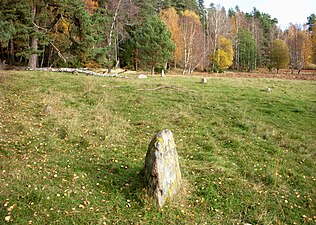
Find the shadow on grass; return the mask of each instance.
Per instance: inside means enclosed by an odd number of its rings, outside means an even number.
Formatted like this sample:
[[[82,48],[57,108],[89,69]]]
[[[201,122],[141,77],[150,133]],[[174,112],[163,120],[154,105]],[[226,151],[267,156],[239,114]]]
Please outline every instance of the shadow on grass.
[[[141,203],[143,202],[143,197],[146,192],[145,191],[144,169],[143,165],[134,165],[136,164],[124,165],[113,162],[114,163],[105,163],[100,169],[99,173],[95,174],[95,179],[100,181],[101,178],[100,186],[102,184],[105,191],[115,195],[120,196],[126,200],[132,200]]]

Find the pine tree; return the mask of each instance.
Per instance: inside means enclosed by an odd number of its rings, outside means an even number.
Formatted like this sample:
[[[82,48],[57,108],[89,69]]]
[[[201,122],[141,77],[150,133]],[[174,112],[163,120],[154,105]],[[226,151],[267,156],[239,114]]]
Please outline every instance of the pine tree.
[[[316,20],[316,14],[312,13],[314,14],[311,14],[308,18],[307,16],[308,22],[307,21],[308,29],[311,33],[312,32],[315,26]]]
[[[30,56],[30,45],[29,47],[30,32],[33,26],[31,22],[31,12],[30,5],[28,0],[20,0],[22,1],[14,0],[11,1],[7,0],[2,0],[2,4],[0,10],[0,29],[1,33],[0,38],[1,46],[1,50],[4,54],[0,55],[1,59],[12,65],[16,64],[18,60],[22,65],[26,65]]]
[[[315,22],[313,27],[311,37],[312,53],[312,63],[316,64],[316,22]]]
[[[171,2],[171,6],[175,8],[178,12],[188,10],[195,12],[197,14],[199,14],[199,8],[198,3],[194,0],[174,0]]]
[[[240,29],[238,33],[238,42],[239,58],[238,65],[239,70],[245,70],[250,71],[254,69],[255,69],[256,49],[256,43],[254,38],[251,32],[244,29]]]
[[[139,57],[142,63],[150,66],[151,68],[152,74],[154,74],[155,68],[158,66],[163,66],[168,60],[172,59],[172,55],[174,50],[175,50],[175,46],[171,39],[171,34],[167,27],[161,19],[157,16],[149,16],[143,25],[136,31],[135,35],[135,39],[136,47],[139,53]]]

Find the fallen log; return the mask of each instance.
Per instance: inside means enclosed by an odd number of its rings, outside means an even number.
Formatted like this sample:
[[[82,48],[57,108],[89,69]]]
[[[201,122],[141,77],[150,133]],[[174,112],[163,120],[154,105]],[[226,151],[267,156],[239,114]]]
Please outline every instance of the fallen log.
[[[125,78],[129,78],[125,76],[122,76],[118,75],[118,74],[126,72],[126,71],[111,74],[99,73],[92,71],[89,70],[84,68],[83,69],[71,68],[51,68],[47,67],[45,68],[37,68],[33,69],[29,68],[26,70],[35,71],[39,71],[54,72],[58,72],[73,73],[77,74],[82,73],[88,75],[96,76],[109,77]]]
[[[194,90],[188,90],[184,89],[174,86],[160,86],[155,88],[141,89],[137,89],[140,91],[155,91],[163,89],[171,89],[179,91],[192,92],[197,92]]]

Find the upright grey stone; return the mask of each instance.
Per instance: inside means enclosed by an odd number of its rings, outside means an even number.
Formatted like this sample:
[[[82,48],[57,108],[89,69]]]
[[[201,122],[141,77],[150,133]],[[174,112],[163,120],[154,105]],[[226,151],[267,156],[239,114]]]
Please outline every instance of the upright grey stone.
[[[201,81],[202,84],[206,84],[207,82],[207,78],[202,78]]]
[[[165,76],[166,78],[165,73],[163,69],[161,72],[161,77],[165,78]]]
[[[148,190],[149,195],[153,196],[156,200],[159,207],[162,207],[168,199],[169,199],[179,190],[181,183],[181,174],[179,164],[178,155],[176,150],[176,146],[172,132],[168,129],[165,129],[154,136],[150,144],[149,144],[145,162],[145,178]]]

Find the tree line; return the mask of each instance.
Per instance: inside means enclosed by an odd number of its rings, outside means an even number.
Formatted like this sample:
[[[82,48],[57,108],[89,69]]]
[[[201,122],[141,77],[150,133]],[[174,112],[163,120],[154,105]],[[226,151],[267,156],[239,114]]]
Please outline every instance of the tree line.
[[[259,68],[279,69],[288,67],[301,69],[316,64],[316,18],[315,13],[309,16],[305,25],[301,26],[292,24],[284,31],[278,28],[278,21],[268,14],[261,12],[255,8],[249,13],[242,12],[237,6],[226,11],[223,7],[212,4],[205,8],[203,0],[57,0],[1,0],[0,15],[0,60],[8,65],[35,67],[107,67],[109,73],[112,68],[121,67],[132,69],[147,69],[153,71],[170,68],[181,68],[184,74],[188,74],[197,69],[203,71],[221,72],[229,68],[241,71],[250,71]]]

